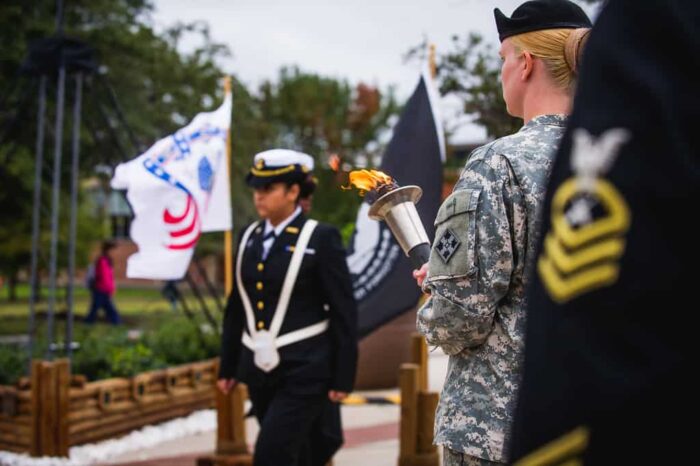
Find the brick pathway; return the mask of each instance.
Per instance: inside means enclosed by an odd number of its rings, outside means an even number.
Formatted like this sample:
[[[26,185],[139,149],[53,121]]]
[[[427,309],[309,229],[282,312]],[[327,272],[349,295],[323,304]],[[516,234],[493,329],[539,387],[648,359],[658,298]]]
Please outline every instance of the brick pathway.
[[[342,448],[346,449],[357,448],[370,443],[398,439],[399,429],[399,424],[395,422],[376,425],[345,429],[345,443]],[[121,463],[112,463],[108,466],[194,466],[197,458],[204,453],[212,453],[210,452],[201,452],[199,453],[190,453],[183,455],[150,459],[141,461]]]

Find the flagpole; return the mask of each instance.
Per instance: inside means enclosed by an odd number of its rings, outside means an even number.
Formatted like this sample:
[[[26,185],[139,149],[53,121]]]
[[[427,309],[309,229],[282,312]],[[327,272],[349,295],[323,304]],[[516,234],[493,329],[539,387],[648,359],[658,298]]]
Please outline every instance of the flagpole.
[[[232,236],[232,227],[229,229],[224,231],[224,256],[225,278],[225,295],[227,296],[231,293],[233,282],[232,269],[233,265]],[[230,183],[232,158],[231,155],[231,126],[229,123],[226,142],[227,166],[227,178]],[[224,89],[225,97],[231,94],[231,76],[224,76]]]
[[[435,52],[436,48],[434,43],[429,44],[429,67],[431,75],[433,79],[436,77],[436,69]]]

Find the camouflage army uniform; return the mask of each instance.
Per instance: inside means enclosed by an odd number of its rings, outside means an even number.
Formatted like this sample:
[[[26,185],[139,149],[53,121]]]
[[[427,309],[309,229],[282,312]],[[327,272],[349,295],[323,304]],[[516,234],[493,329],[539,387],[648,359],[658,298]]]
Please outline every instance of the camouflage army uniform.
[[[436,232],[429,262],[429,271],[423,287],[432,296],[418,312],[418,330],[426,337],[428,344],[440,346],[450,357],[447,374],[436,415],[435,442],[459,453],[491,461],[506,462],[504,447],[513,412],[523,350],[525,291],[525,269],[530,268],[539,224],[538,216],[555,150],[564,131],[565,117],[561,115],[542,115],[531,120],[517,132],[476,149],[470,156],[452,193],[442,204],[435,220]]]

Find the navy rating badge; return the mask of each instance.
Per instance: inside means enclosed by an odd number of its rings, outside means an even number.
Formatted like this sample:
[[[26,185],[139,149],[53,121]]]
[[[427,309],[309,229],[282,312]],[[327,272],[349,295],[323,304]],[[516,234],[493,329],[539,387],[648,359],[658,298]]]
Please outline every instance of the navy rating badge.
[[[629,139],[629,133],[623,129],[610,129],[596,138],[583,129],[578,129],[573,132],[572,167],[575,176],[564,181],[554,193],[551,209],[551,228],[545,238],[543,251],[538,260],[538,272],[549,295],[556,302],[565,302],[581,294],[616,282],[619,274],[619,260],[625,249],[625,234],[630,224],[630,212],[625,200],[613,184],[602,178],[612,165],[621,145]]]

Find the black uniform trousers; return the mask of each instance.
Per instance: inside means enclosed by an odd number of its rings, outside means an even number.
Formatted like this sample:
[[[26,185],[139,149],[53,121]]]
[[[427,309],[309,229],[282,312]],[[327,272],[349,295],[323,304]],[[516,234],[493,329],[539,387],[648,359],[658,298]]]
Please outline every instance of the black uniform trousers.
[[[331,406],[327,393],[311,394],[300,394],[283,386],[268,385],[251,387],[249,391],[255,414],[259,422],[260,430],[255,446],[254,465],[259,466],[277,465],[282,466],[323,466],[328,462],[336,450],[328,451],[328,444],[323,438],[323,432],[328,429],[328,418],[324,417],[324,412],[339,408]],[[324,451],[319,450],[318,446],[324,446]]]
[[[281,330],[280,336],[328,319],[329,327],[325,333],[279,348],[280,365],[267,374],[255,366],[253,352],[241,344],[241,335],[248,324],[238,287],[234,288],[226,307],[219,378],[232,378],[247,384],[254,412],[259,421],[260,431],[255,447],[254,464],[258,466],[324,466],[342,445],[343,440],[339,404],[329,401],[328,390],[352,392],[357,359],[356,306],[352,293],[352,285],[339,232],[333,227],[319,223],[312,235],[298,274]],[[249,241],[237,252],[242,255],[240,278],[254,308],[257,329],[269,329],[293,250],[306,219],[299,214],[274,242],[266,258],[262,257],[262,225],[253,231]]]

